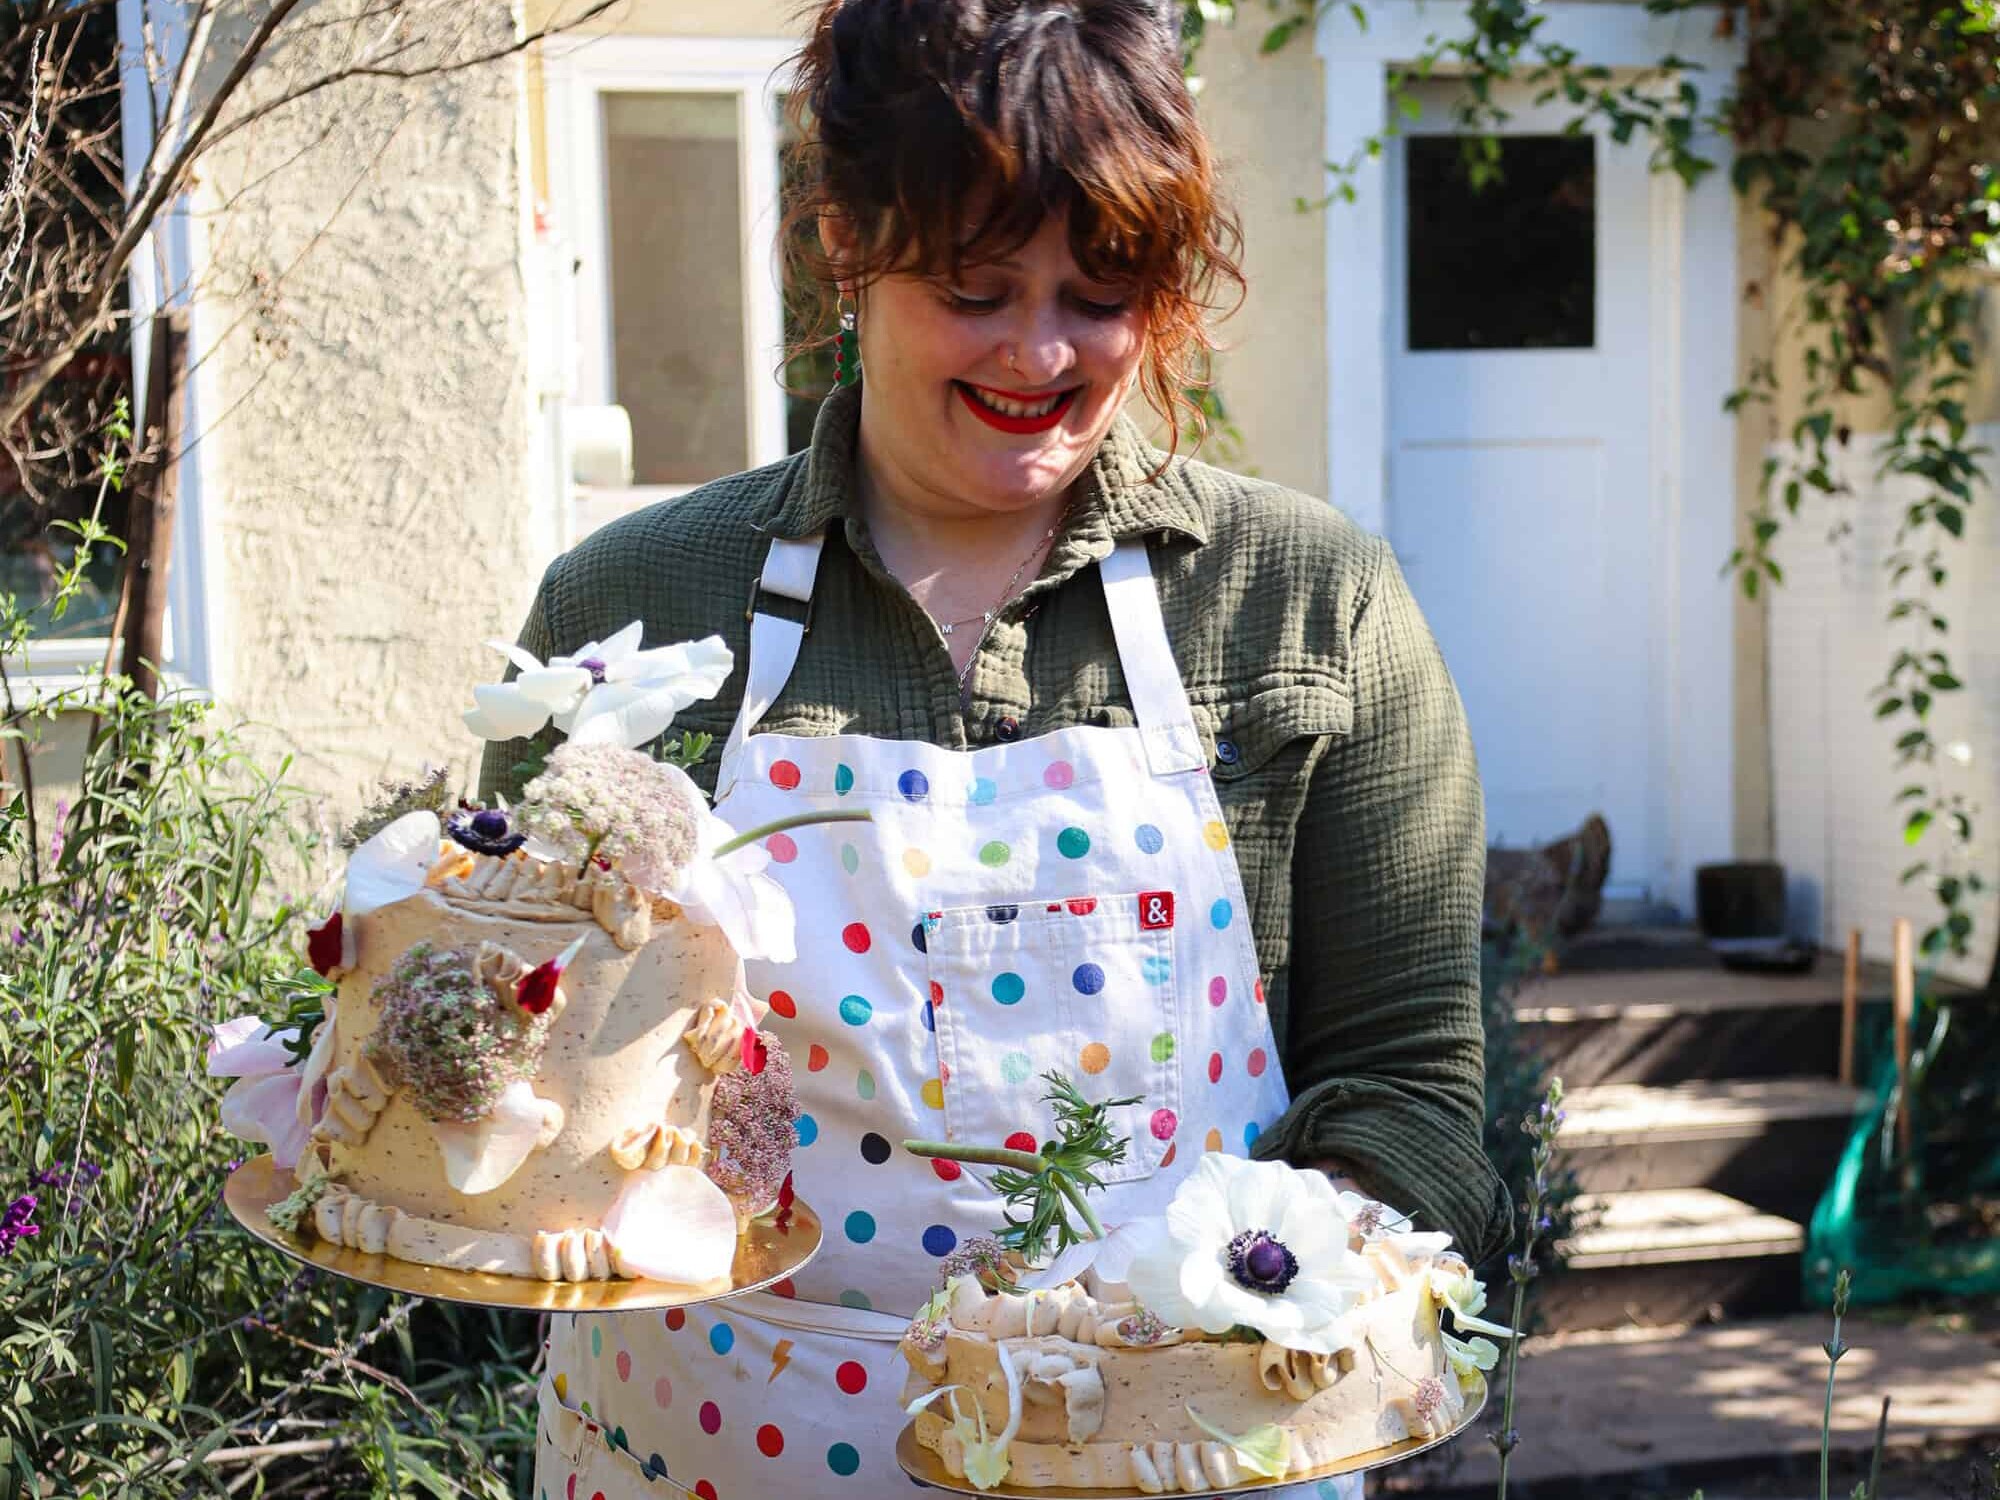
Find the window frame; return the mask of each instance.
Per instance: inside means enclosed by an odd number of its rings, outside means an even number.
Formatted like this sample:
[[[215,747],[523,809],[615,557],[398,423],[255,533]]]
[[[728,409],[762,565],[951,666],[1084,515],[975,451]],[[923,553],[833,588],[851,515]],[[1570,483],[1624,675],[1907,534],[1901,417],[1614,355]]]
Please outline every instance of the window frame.
[[[202,434],[208,413],[220,410],[214,361],[204,357],[214,345],[213,318],[192,293],[206,259],[201,222],[184,197],[165,205],[131,257],[127,274],[131,315],[126,334],[135,430],[146,405],[154,312],[162,306],[178,310],[185,320],[188,378],[182,394],[183,444],[176,472],[176,511],[168,577],[162,689],[208,697],[220,691],[218,547],[212,534],[215,517],[205,501]],[[116,0],[121,58],[157,55],[155,97],[149,101],[147,68],[129,64],[121,68],[120,136],[128,195],[134,191],[152,148],[155,115],[165,110],[167,93],[189,36],[185,0]],[[113,653],[114,637],[95,635],[31,640],[26,654],[6,656],[5,663],[18,707],[76,694],[84,677]]]
[[[566,384],[579,405],[609,405],[615,398],[615,342],[607,245],[609,210],[604,144],[604,98],[615,93],[716,93],[736,96],[738,114],[741,283],[744,289],[745,368],[748,373],[746,450],[751,468],[781,460],[788,452],[785,393],[777,382],[759,375],[782,367],[784,352],[783,302],[777,261],[780,129],[775,109],[787,85],[796,42],[781,38],[710,38],[675,36],[562,35],[541,42],[549,199],[575,254],[573,342]],[[610,491],[573,483],[568,519],[576,535],[615,512],[687,493],[694,485],[637,485]]]

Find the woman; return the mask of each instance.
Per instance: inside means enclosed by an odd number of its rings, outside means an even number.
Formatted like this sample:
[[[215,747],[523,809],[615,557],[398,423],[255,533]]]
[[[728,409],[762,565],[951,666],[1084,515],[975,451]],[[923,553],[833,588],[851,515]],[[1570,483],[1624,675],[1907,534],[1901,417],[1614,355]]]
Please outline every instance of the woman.
[[[1122,410],[1135,389],[1168,414],[1203,353],[1208,293],[1240,278],[1165,0],[823,0],[794,93],[808,144],[801,268],[851,311],[863,376],[825,402],[810,451],[608,526],[550,568],[520,640],[543,660],[641,618],[650,644],[724,632],[743,670],[680,723],[724,745],[699,770],[738,827],[813,808],[869,807],[875,820],[797,829],[774,853],[799,912],[799,962],[751,967],[793,1062],[801,1109],[795,1185],[828,1226],[825,1249],[788,1291],[675,1314],[555,1320],[542,1402],[539,1490],[549,1496],[899,1494],[896,1336],[957,1244],[1000,1224],[1000,1203],[970,1174],[896,1150],[903,1137],[1044,1138],[1041,1072],[1060,1067],[1094,1096],[1143,1095],[1119,1120],[1132,1145],[1098,1208],[1107,1221],[1158,1211],[1204,1149],[1281,1156],[1343,1174],[1480,1256],[1506,1229],[1507,1197],[1483,1156],[1478,934],[1483,843],[1477,775],[1455,691],[1387,549],[1321,503],[1155,451]],[[486,791],[508,791],[519,744],[492,748]]]

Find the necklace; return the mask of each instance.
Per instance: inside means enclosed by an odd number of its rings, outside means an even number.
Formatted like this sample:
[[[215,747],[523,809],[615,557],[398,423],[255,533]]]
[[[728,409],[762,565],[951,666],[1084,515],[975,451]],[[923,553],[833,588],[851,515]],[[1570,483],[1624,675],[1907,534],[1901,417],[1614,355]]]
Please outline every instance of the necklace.
[[[1066,521],[1071,503],[1067,501],[1056,519],[1042,534],[1016,568],[991,606],[975,615],[937,624],[941,634],[949,639],[958,628],[976,623],[980,625],[980,636],[956,676],[962,692],[965,687],[986,637],[999,613],[1011,599],[1028,566],[1040,556]]]

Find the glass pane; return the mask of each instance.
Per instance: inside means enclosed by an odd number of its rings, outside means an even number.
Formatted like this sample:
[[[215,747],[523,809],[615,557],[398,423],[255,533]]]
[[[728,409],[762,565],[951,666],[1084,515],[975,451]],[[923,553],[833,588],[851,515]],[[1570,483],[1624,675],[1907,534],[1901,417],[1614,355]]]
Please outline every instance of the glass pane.
[[[630,413],[634,434],[634,482],[640,484],[695,484],[750,467],[741,233],[740,137],[736,94],[615,93],[605,96],[605,147],[615,398]]]
[[[1595,275],[1595,143],[1589,136],[1501,136],[1498,180],[1475,189],[1470,178],[1461,136],[1419,136],[1407,140],[1407,344],[1411,351],[1588,348],[1594,345]]]
[[[107,544],[95,548],[62,620],[53,620],[49,606],[58,576],[74,559],[76,537],[65,525],[95,516],[116,538],[128,536],[128,494],[102,485],[91,469],[107,442],[103,432],[118,397],[130,395],[130,362],[120,350],[101,349],[80,355],[51,386],[43,401],[30,413],[20,451],[29,456],[29,472],[24,475],[0,449],[0,594],[11,595],[41,640],[108,635],[123,585],[123,553]]]

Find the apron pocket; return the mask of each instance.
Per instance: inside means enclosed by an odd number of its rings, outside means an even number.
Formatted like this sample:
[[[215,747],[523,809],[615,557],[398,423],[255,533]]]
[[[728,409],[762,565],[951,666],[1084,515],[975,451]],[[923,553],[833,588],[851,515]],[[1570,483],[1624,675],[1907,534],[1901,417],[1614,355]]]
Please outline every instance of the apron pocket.
[[[1136,1096],[1139,1102],[1113,1111],[1112,1129],[1130,1140],[1124,1160],[1099,1172],[1106,1184],[1141,1180],[1154,1174],[1170,1146],[1181,1114],[1177,1052],[1181,1027],[1178,978],[1173,969],[1173,894],[1157,891],[951,908],[925,915],[926,944],[947,1139],[954,1142],[1036,1149],[1055,1134],[1043,1073],[1060,1070],[1090,1100]]]

